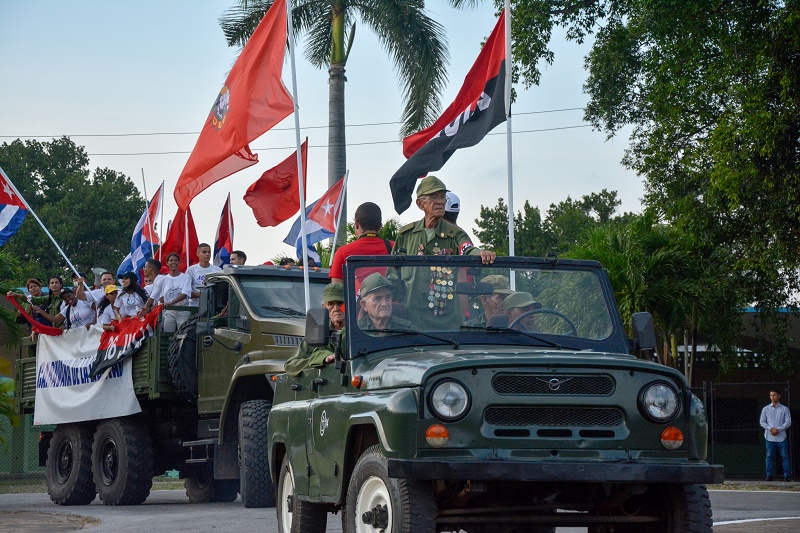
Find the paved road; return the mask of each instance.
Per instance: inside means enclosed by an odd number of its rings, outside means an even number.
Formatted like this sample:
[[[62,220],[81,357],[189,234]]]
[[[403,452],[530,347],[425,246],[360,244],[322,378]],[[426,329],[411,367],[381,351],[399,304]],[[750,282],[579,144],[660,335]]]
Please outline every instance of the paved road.
[[[122,507],[107,507],[97,500],[88,506],[63,507],[52,504],[46,494],[14,494],[0,495],[0,533],[37,533],[44,531],[51,533],[85,530],[93,533],[130,531],[152,533],[255,531],[270,533],[277,532],[275,509],[244,509],[240,503],[189,504],[182,490],[160,490],[152,492],[146,503],[140,506]],[[723,490],[711,492],[715,521],[715,531],[725,533],[767,533],[800,531],[800,492]],[[328,531],[341,532],[340,519],[338,515],[329,515]],[[558,528],[560,533],[585,532],[585,528]]]

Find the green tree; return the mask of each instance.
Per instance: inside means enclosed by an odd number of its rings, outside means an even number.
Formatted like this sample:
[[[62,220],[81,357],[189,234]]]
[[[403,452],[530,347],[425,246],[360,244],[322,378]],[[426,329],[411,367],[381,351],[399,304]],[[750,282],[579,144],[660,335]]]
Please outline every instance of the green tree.
[[[129,252],[131,233],[142,213],[145,203],[130,179],[120,173],[106,168],[89,171],[86,151],[68,138],[64,137],[50,142],[26,141],[17,140],[0,145],[0,164],[72,262],[81,272],[99,266],[114,270]],[[18,260],[23,279],[36,276],[45,280],[51,275],[67,273],[68,266],[32,215],[28,215],[18,233],[5,244],[4,249]]]
[[[438,97],[446,80],[445,69],[448,57],[443,27],[426,15],[423,0],[400,2],[389,0],[370,0],[359,2],[347,0],[294,0],[292,9],[293,29],[296,36],[306,35],[305,57],[317,68],[327,68],[329,72],[329,111],[328,170],[329,188],[346,173],[345,103],[345,67],[354,39],[357,20],[374,31],[396,68],[403,85],[405,105],[401,135],[407,135],[432,123],[438,115],[440,107]],[[239,0],[238,4],[220,18],[220,23],[229,45],[244,46],[273,1],[269,0]],[[345,232],[340,232],[339,243],[345,243]],[[449,0],[452,4],[470,3],[456,0]]]

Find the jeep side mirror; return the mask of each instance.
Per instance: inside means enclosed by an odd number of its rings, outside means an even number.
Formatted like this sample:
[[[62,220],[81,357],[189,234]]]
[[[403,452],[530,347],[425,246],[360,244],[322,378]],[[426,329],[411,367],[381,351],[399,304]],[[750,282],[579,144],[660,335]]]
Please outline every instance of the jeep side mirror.
[[[306,315],[305,338],[306,343],[310,346],[325,346],[328,344],[330,332],[330,323],[329,314],[326,309],[318,308],[308,310]]]
[[[634,348],[640,350],[654,350],[656,347],[656,337],[652,317],[649,312],[641,312],[632,314],[632,326],[634,338]]]

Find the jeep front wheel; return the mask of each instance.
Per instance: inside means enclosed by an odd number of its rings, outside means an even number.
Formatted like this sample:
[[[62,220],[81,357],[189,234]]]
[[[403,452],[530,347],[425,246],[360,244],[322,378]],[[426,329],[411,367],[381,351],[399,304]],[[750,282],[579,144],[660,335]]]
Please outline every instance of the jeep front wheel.
[[[391,478],[388,476],[387,461],[378,444],[367,449],[356,463],[348,488],[344,508],[342,512],[343,527],[344,533],[376,533],[380,531],[387,533],[431,533],[435,531],[436,504],[430,486],[412,480]]]
[[[294,479],[288,457],[284,457],[279,477],[277,490],[276,505],[278,524],[278,532],[283,533],[325,533],[327,524],[327,509],[322,505],[301,501],[296,496],[294,488]]]
[[[106,505],[139,505],[147,499],[151,488],[154,471],[153,444],[148,428],[138,420],[127,418],[117,418],[101,422],[96,429],[92,451],[92,466],[94,482],[100,497]]]
[[[272,482],[268,466],[267,437],[267,424],[271,403],[265,400],[251,400],[243,403],[240,408],[239,417],[239,432],[240,494],[245,508],[259,508],[275,506],[275,488]]]
[[[67,424],[58,426],[53,433],[48,450],[46,464],[47,491],[54,503],[61,505],[85,505],[91,503],[95,498],[96,492],[92,477],[91,460],[92,434],[91,428],[80,424]]]

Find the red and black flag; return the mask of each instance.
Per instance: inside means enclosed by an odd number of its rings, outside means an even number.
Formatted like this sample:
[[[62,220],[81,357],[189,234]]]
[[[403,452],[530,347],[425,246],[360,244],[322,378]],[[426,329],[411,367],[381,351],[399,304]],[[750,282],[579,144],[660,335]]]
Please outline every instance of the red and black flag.
[[[506,45],[504,35],[505,10],[466,77],[463,85],[454,101],[432,126],[403,139],[403,153],[408,159],[391,178],[390,184],[396,213],[403,213],[411,204],[411,197],[417,180],[429,172],[441,169],[457,149],[476,145],[495,127],[506,120],[505,102]]]
[[[114,331],[103,331],[98,349],[89,376],[93,378],[101,374],[107,369],[131,356],[139,350],[146,339],[154,335],[159,316],[163,307],[159,304],[142,320],[137,317],[127,317],[118,322],[113,322],[115,327]]]

